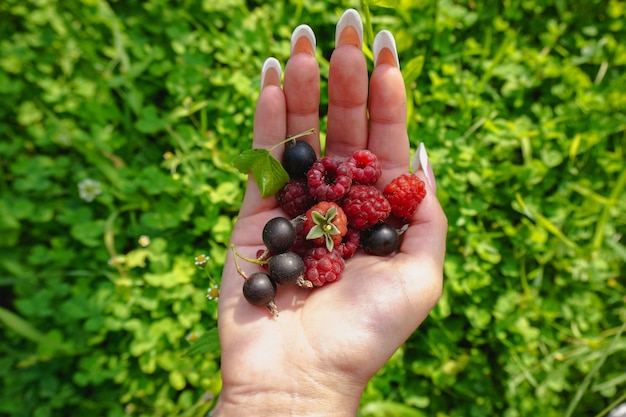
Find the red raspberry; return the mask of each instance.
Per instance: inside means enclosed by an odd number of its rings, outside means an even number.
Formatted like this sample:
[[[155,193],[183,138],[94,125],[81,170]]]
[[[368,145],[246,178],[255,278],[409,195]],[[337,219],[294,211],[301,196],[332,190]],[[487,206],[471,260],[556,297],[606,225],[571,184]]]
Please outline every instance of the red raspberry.
[[[307,174],[307,178],[310,194],[320,201],[335,201],[347,193],[352,184],[352,172],[351,165],[344,160],[327,157],[323,157],[315,162],[309,170]]]
[[[347,259],[353,256],[358,248],[360,243],[360,232],[354,229],[349,228],[341,243],[337,248],[343,259]]]
[[[390,203],[385,197],[382,192],[373,186],[363,185],[353,185],[341,204],[348,219],[349,224],[356,229],[361,230],[369,228],[380,221],[384,220],[389,216],[391,209]]]
[[[303,214],[316,202],[309,192],[309,191],[306,179],[295,179],[288,182],[276,195],[276,200],[288,217],[293,218]]]
[[[325,247],[314,247],[307,252],[304,258],[305,269],[304,270],[304,278],[312,283],[314,286],[319,287],[327,283],[339,280],[344,269],[345,263],[339,252],[335,250],[329,252]]]
[[[347,219],[346,215],[340,206],[333,202],[322,201],[310,208],[306,213],[306,217],[303,224],[303,232],[312,243],[318,246],[326,246],[330,252],[334,247],[340,244],[347,231]],[[333,210],[335,214],[332,214]]]
[[[391,211],[394,215],[403,219],[407,219],[411,217],[425,196],[426,192],[425,183],[415,175],[411,174],[403,174],[394,179],[384,188],[383,192],[391,204]]]
[[[355,183],[367,185],[374,185],[381,175],[382,171],[382,167],[375,154],[367,150],[357,150],[348,160],[351,166],[353,177],[353,182]]]
[[[307,234],[304,229],[304,221],[295,221],[296,233],[296,241],[290,249],[290,251],[294,252],[304,258],[306,251],[313,247],[313,243],[305,238]]]

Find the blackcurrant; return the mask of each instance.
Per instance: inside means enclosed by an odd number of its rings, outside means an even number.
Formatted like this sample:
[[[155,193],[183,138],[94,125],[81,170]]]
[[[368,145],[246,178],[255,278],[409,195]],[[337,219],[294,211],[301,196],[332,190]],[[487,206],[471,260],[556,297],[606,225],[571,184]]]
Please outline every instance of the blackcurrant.
[[[298,280],[302,280],[304,271],[304,261],[300,256],[293,252],[285,252],[271,257],[268,262],[268,271],[273,280],[279,284],[287,285],[298,283]]]
[[[283,156],[283,166],[291,178],[305,178],[308,171],[317,158],[315,151],[310,144],[301,140],[296,140],[294,141],[289,141],[285,144],[285,148]]]
[[[397,250],[399,246],[399,234],[397,229],[386,223],[378,223],[371,228],[362,232],[361,237],[361,243],[364,250],[371,254],[379,256],[385,256],[390,254]]]
[[[246,300],[251,304],[255,306],[266,306],[274,316],[277,316],[277,309],[274,301],[277,291],[276,283],[271,279],[269,275],[263,272],[255,272],[245,279],[243,286],[243,294]]]
[[[284,217],[277,217],[268,221],[264,227],[262,233],[263,242],[270,251],[276,253],[283,253],[293,246],[296,240],[296,229],[290,220]]]

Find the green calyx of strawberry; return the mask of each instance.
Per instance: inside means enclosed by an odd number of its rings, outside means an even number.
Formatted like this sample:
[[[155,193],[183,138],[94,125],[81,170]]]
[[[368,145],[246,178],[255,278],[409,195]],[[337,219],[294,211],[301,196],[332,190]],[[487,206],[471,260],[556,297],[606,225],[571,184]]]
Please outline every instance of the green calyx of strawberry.
[[[337,207],[331,207],[323,214],[318,211],[312,211],[311,216],[314,225],[310,230],[305,239],[311,240],[324,237],[325,245],[329,252],[333,251],[334,243],[332,236],[341,234],[341,232],[333,222],[333,221],[337,215]]]

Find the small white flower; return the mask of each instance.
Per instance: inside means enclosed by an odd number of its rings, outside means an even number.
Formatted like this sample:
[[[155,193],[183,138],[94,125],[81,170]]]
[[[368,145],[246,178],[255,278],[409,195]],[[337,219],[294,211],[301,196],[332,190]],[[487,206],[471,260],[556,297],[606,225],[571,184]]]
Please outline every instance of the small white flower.
[[[62,145],[67,146],[71,145],[71,139],[69,135],[65,133],[60,133],[62,134],[57,135],[56,139],[58,143]]]
[[[198,336],[196,332],[192,331],[186,335],[186,340],[191,343],[195,342],[198,338]]]
[[[98,195],[102,194],[102,188],[101,183],[95,180],[87,178],[83,180],[78,184],[79,194],[80,198],[88,202],[92,202]]]
[[[203,268],[207,263],[209,259],[209,257],[204,254],[202,254],[200,255],[195,257],[195,265],[201,268]]]
[[[213,285],[207,289],[207,299],[210,300],[216,300],[216,302],[219,298],[219,288],[217,285]]]
[[[150,245],[151,241],[150,237],[146,235],[141,235],[138,240],[139,245],[145,248],[146,247]]]

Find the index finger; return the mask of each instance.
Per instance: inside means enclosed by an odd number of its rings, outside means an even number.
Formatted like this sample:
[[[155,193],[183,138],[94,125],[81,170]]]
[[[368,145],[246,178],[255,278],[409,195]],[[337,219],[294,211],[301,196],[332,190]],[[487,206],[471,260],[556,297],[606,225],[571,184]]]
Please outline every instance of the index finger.
[[[286,101],[283,91],[280,86],[281,78],[281,70],[280,63],[274,58],[268,58],[263,65],[261,79],[261,91],[258,99],[254,117],[253,148],[268,149],[286,138]],[[246,189],[239,216],[243,217],[274,208],[278,205],[274,198],[262,198],[251,174],[248,178]],[[280,159],[282,154],[282,147],[278,147],[273,151],[273,156]]]
[[[319,66],[315,57],[315,50],[316,42],[314,33],[309,25],[298,25],[292,34],[291,43],[291,56],[285,68],[284,88],[287,110],[287,135],[292,136],[310,129],[314,127],[315,133],[304,138],[315,150],[318,156],[320,154],[319,131],[320,74]]]

